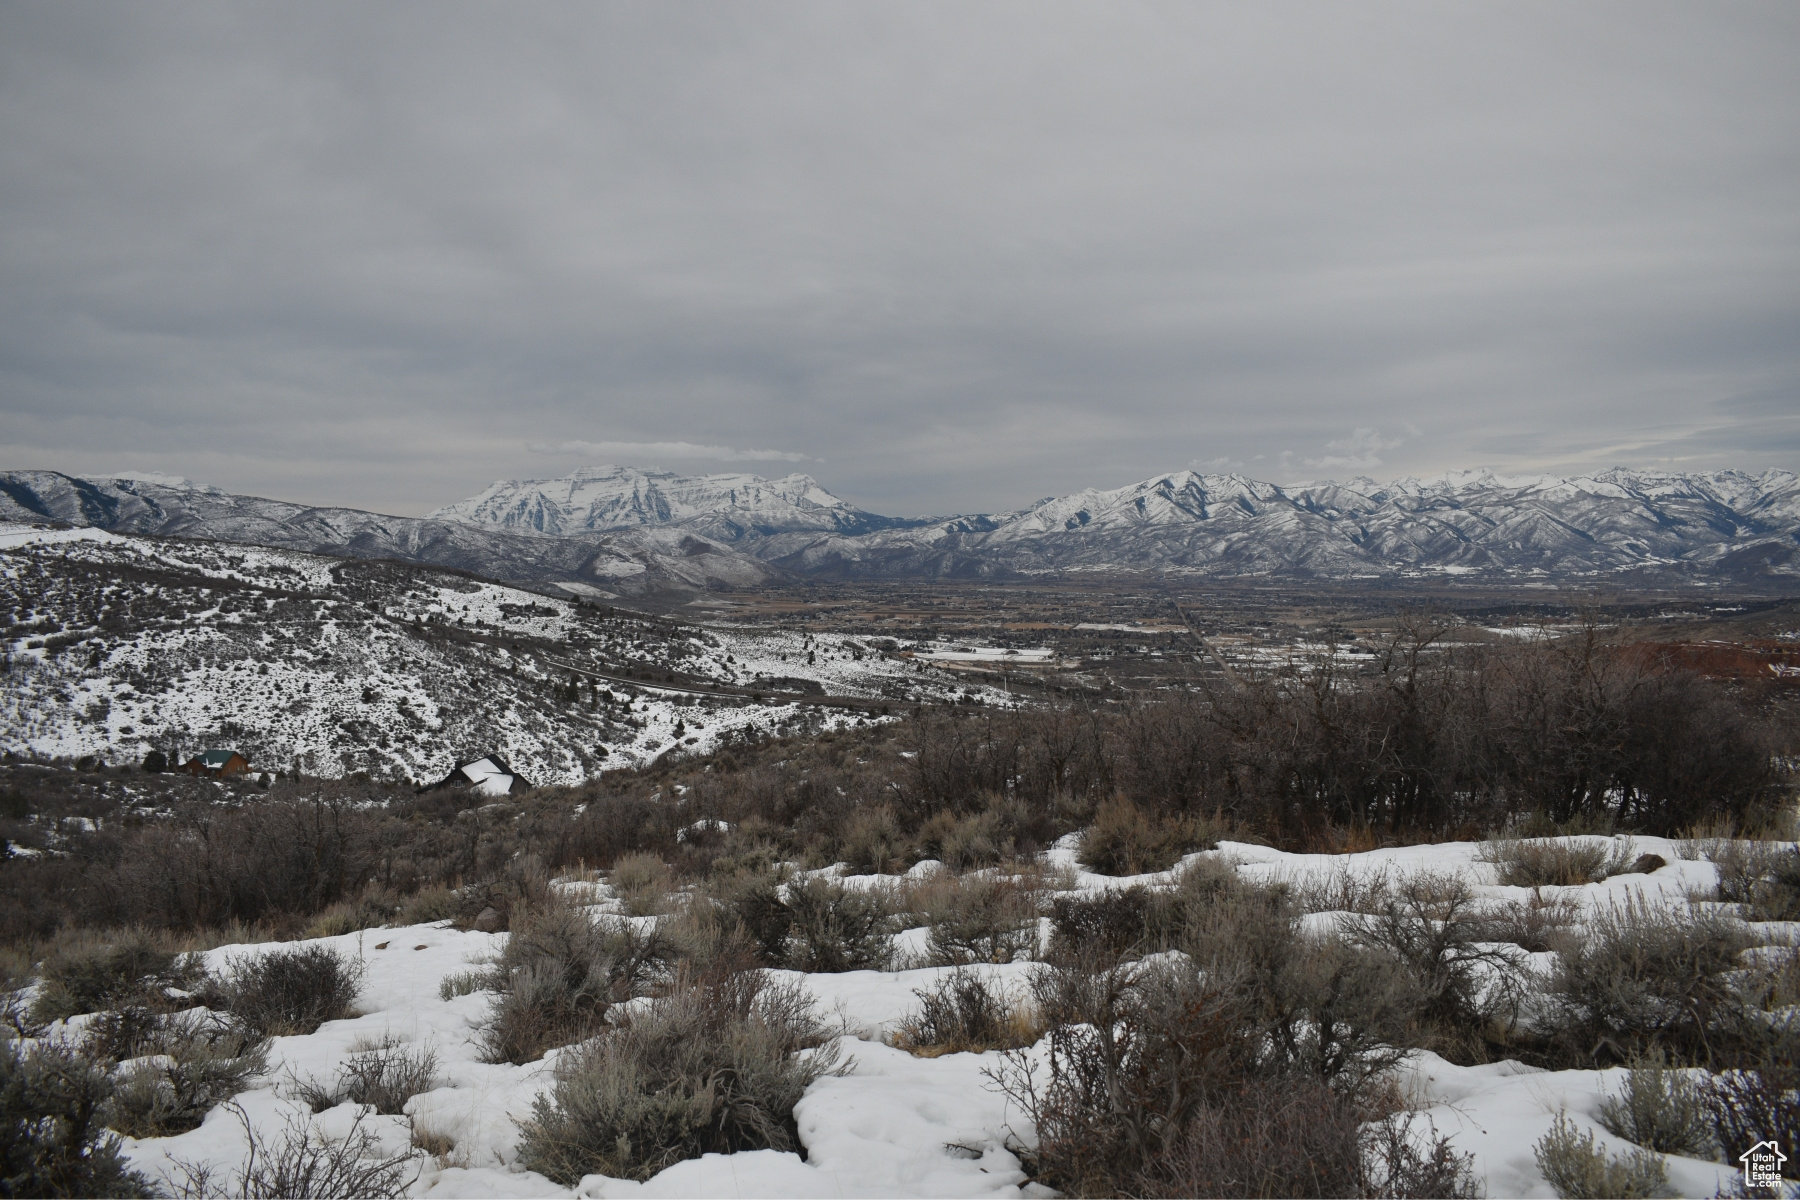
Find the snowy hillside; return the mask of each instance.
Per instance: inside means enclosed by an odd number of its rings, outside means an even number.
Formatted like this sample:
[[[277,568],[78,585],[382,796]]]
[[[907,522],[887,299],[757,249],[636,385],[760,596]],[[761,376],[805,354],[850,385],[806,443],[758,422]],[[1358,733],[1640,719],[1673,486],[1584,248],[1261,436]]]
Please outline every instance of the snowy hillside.
[[[156,1179],[179,1184],[185,1167],[208,1166],[221,1184],[246,1167],[248,1129],[270,1147],[297,1130],[342,1140],[361,1113],[365,1155],[405,1157],[410,1195],[455,1197],[914,1196],[1010,1196],[1047,1194],[1028,1180],[1016,1151],[1037,1141],[1029,1116],[994,1085],[1005,1060],[1001,1051],[915,1056],[894,1045],[904,1021],[918,1013],[921,995],[958,970],[975,973],[1023,1004],[1037,961],[957,968],[925,964],[926,927],[896,934],[897,969],[805,974],[770,970],[772,980],[796,980],[821,1011],[842,1022],[846,1070],[814,1080],[793,1110],[804,1154],[761,1149],[679,1161],[644,1182],[588,1174],[571,1189],[525,1168],[520,1146],[534,1098],[551,1091],[568,1050],[520,1065],[484,1061],[479,1046],[496,997],[489,991],[447,985],[492,961],[509,935],[459,931],[441,923],[367,930],[313,941],[363,964],[366,973],[356,1017],[326,1023],[313,1034],[275,1038],[268,1070],[233,1101],[242,1116],[221,1105],[191,1132],[125,1141],[131,1165]],[[1232,842],[1183,862],[1229,862],[1246,882],[1286,881],[1297,893],[1318,897],[1305,921],[1314,931],[1357,928],[1367,909],[1335,910],[1328,896],[1359,904],[1410,877],[1467,884],[1485,909],[1549,902],[1579,926],[1628,905],[1652,913],[1728,908],[1688,899],[1716,891],[1720,871],[1687,842],[1575,838],[1623,855],[1654,854],[1665,867],[1591,884],[1530,890],[1499,885],[1478,843],[1419,846],[1339,856],[1290,854]],[[1510,1061],[1462,1067],[1428,1051],[1413,1051],[1393,1071],[1399,1091],[1469,1164],[1487,1196],[1553,1196],[1533,1149],[1562,1113],[1613,1156],[1634,1150],[1602,1122],[1602,1105],[1625,1088],[1626,1070],[1545,1070]],[[371,1045],[435,1055],[436,1075],[393,1116],[376,1116],[348,1102],[317,1112],[301,1099],[306,1081],[326,1080]],[[1043,865],[1058,897],[1099,896],[1134,885],[1167,889],[1183,869],[1122,879],[1082,871],[1071,838],[1046,854]],[[1731,1186],[1736,1164],[1671,1153],[1659,1156],[1669,1196],[1711,1196]],[[629,918],[604,882],[567,881],[568,894],[586,899],[596,920],[649,926],[672,917]],[[938,867],[923,863],[909,875],[848,877],[844,886],[903,894]],[[1556,956],[1496,942],[1521,978],[1537,979]],[[205,956],[214,972],[273,949],[266,944],[220,947]],[[1751,926],[1757,941],[1786,944],[1795,926],[1778,923]],[[77,1017],[46,1032],[48,1037],[74,1038],[94,1017]],[[1048,1039],[1024,1052],[1042,1068]]]
[[[338,508],[318,508],[231,493],[169,477],[78,478],[54,472],[0,472],[0,520],[29,524],[50,521],[117,532],[207,539],[355,557],[390,559],[460,569],[498,579],[567,584],[574,593],[633,595],[672,589],[693,590],[759,586],[779,574],[749,555],[683,528],[623,529],[590,537],[553,539],[480,529],[460,522],[411,519]]]
[[[152,748],[184,751],[224,744],[244,752],[258,770],[436,780],[458,762],[496,751],[535,783],[573,783],[606,768],[642,764],[672,750],[703,752],[737,736],[880,718],[881,703],[956,697],[969,689],[927,666],[839,636],[683,626],[427,569],[226,544],[12,527],[0,531],[0,640],[7,680],[0,692],[0,746],[39,754],[135,760]],[[826,697],[844,697],[842,707],[816,707]]]

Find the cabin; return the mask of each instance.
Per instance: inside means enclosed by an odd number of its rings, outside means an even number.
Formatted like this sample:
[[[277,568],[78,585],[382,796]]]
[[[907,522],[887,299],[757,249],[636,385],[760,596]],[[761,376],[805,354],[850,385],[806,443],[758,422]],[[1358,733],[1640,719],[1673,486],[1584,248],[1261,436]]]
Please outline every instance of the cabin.
[[[183,765],[182,769],[192,775],[211,778],[225,778],[248,772],[251,768],[249,761],[239,752],[228,750],[207,750],[196,756]]]
[[[499,796],[519,793],[531,789],[534,785],[510,767],[500,756],[490,754],[457,766],[442,780],[423,790],[430,791],[452,788],[471,788],[484,795]]]

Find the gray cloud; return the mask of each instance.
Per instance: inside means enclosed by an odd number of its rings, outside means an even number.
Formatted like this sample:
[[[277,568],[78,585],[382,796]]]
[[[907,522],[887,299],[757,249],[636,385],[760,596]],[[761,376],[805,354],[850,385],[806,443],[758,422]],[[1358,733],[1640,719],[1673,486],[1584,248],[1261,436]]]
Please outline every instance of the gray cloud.
[[[570,440],[553,445],[533,444],[527,447],[533,454],[578,455],[586,458],[639,463],[662,459],[737,462],[784,462],[791,463],[817,461],[807,455],[795,452],[761,449],[742,449],[678,441],[654,442],[592,441]]]
[[[995,508],[1198,463],[1245,463],[1247,474],[1415,473],[1483,464],[1506,470],[1800,465],[1800,141],[1799,10],[1790,5],[1107,5],[103,5],[0,7],[0,464],[78,470],[162,470],[240,490],[416,513],[543,465],[529,447],[583,442],[796,447],[835,492],[895,514]]]

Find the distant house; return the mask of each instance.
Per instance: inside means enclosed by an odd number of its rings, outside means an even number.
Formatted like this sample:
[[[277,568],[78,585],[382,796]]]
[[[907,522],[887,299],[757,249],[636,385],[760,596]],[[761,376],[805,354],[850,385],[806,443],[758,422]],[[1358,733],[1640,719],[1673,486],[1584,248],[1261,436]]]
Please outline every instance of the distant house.
[[[514,794],[528,790],[534,786],[524,777],[516,772],[499,755],[489,755],[457,766],[442,780],[424,790],[431,791],[449,788],[471,788],[483,794],[496,796]]]
[[[207,750],[188,761],[182,768],[192,775],[214,778],[224,778],[250,771],[251,765],[245,757],[236,751],[224,750]]]

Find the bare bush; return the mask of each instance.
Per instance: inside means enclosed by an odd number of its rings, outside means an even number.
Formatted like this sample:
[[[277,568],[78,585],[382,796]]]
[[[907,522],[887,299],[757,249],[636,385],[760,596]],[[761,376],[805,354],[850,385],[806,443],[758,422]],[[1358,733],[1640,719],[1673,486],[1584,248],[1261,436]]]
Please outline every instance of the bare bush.
[[[1701,1098],[1718,1144],[1728,1159],[1764,1140],[1774,1139],[1784,1147],[1800,1146],[1800,1071],[1789,1045],[1787,1055],[1753,1069],[1721,1072],[1701,1088]],[[1783,1164],[1784,1178],[1800,1179],[1800,1155],[1793,1155]]]
[[[209,1110],[244,1090],[250,1078],[268,1070],[268,1040],[217,1014],[190,1012],[163,1018],[142,1045],[136,1047],[148,1058],[124,1069],[107,1108],[107,1124],[131,1137],[167,1136],[198,1127]]]
[[[943,976],[934,989],[913,991],[922,1004],[919,1011],[900,1021],[893,1044],[919,1057],[936,1057],[950,1053],[1016,1049],[1034,1044],[1044,1031],[1031,1006],[1022,998],[1009,996],[976,971],[960,969]]]
[[[1712,1063],[1717,1041],[1740,1022],[1743,1001],[1733,982],[1739,955],[1751,940],[1740,924],[1709,912],[1660,909],[1641,899],[1627,901],[1596,913],[1582,932],[1565,941],[1539,1011],[1539,1024],[1552,1033],[1571,1062],[1624,1061],[1659,1049],[1690,1062]]]
[[[737,871],[718,874],[708,883],[707,894],[729,919],[742,926],[755,945],[764,965],[783,966],[787,960],[789,935],[793,925],[794,913],[782,900],[784,878],[781,873],[771,870],[761,872]]]
[[[1080,859],[1097,873],[1121,877],[1169,869],[1186,853],[1216,848],[1223,825],[1192,816],[1150,815],[1122,796],[1100,804],[1091,827],[1082,836]]]
[[[1160,912],[1161,898],[1140,885],[1121,889],[1111,889],[1092,895],[1057,895],[1051,901],[1052,939],[1051,953],[1055,958],[1065,959],[1102,954],[1117,958],[1158,948],[1152,941],[1153,914]]]
[[[500,990],[482,1037],[484,1058],[491,1062],[525,1063],[538,1059],[549,1049],[578,1041],[597,1030],[609,1006],[638,994],[660,968],[661,947],[655,933],[638,933],[628,922],[597,922],[570,901],[552,897],[535,909],[513,914],[513,929],[500,956],[494,979]]]
[[[1397,881],[1379,902],[1376,914],[1360,922],[1345,922],[1354,939],[1390,952],[1410,977],[1416,990],[1417,1018],[1428,1030],[1423,1040],[1450,1056],[1479,1056],[1479,1045],[1494,1024],[1508,1029],[1516,1018],[1524,993],[1519,951],[1501,949],[1488,942],[1472,888],[1458,877],[1421,874]]]
[[[672,886],[671,874],[667,865],[654,855],[638,853],[623,856],[616,861],[609,878],[610,884],[630,916],[649,916],[665,911]]]
[[[364,964],[333,949],[315,944],[279,949],[237,957],[227,967],[219,984],[224,1007],[248,1028],[263,1037],[312,1033],[324,1022],[353,1016],[353,1004],[361,989]]]
[[[39,991],[32,1007],[33,1019],[47,1021],[131,1004],[167,1010],[169,988],[194,988],[204,974],[197,958],[179,955],[142,930],[132,929],[106,940],[78,936],[45,959]]]
[[[973,963],[1005,963],[1035,954],[1038,941],[1038,900],[1028,881],[976,876],[951,877],[947,875],[935,879],[920,894],[922,913],[929,927],[928,948],[933,965],[952,966]]]
[[[155,1195],[147,1178],[129,1168],[117,1136],[105,1130],[101,1120],[114,1088],[104,1072],[77,1056],[66,1046],[41,1043],[26,1050],[9,1040],[0,1040],[0,1188],[9,1196],[46,1196],[141,1197]]]
[[[1734,840],[1713,843],[1709,848],[1709,856],[1719,870],[1718,899],[1739,905],[1750,919],[1770,921],[1800,920],[1800,848],[1787,844]]]
[[[1032,1172],[1040,1182],[1074,1195],[1116,1194],[1152,1160],[1169,1152],[1207,1095],[1244,1072],[1244,1061],[1260,1054],[1243,1006],[1215,982],[1204,981],[1198,972],[1164,964],[1114,962],[1059,965],[1040,972],[1034,987],[1040,1011],[1052,1024],[1043,1065],[1021,1052],[1012,1052],[990,1078],[1027,1115],[1038,1134]]]
[[[753,971],[702,985],[679,980],[676,987],[559,1059],[555,1091],[536,1101],[532,1118],[523,1124],[520,1163],[568,1186],[590,1173],[643,1180],[686,1158],[756,1149],[794,1150],[799,1145],[792,1109],[811,1082],[834,1067],[835,1051],[824,1044],[829,1034],[798,985],[769,986]]]
[[[760,949],[740,919],[704,894],[694,894],[671,916],[659,923],[656,933],[666,946],[666,957],[686,964],[689,971],[697,977],[710,978],[758,967],[763,961]]]
[[[1549,952],[1561,944],[1580,914],[1580,903],[1572,896],[1547,896],[1538,888],[1527,899],[1484,908],[1474,918],[1478,940],[1513,943],[1529,953]]]
[[[355,1048],[339,1067],[336,1080],[328,1085],[316,1080],[293,1083],[294,1093],[318,1113],[347,1102],[372,1106],[377,1113],[391,1115],[403,1113],[406,1103],[414,1096],[438,1087],[438,1053],[429,1046],[412,1046],[388,1034],[375,1043]]]
[[[1143,1167],[1131,1195],[1178,1197],[1365,1197],[1474,1199],[1483,1193],[1473,1169],[1473,1155],[1458,1154],[1427,1120],[1422,1140],[1416,1132],[1415,1113],[1376,1114],[1346,1099],[1319,1081],[1293,1075],[1247,1081],[1201,1108],[1171,1153]]]
[[[1302,932],[1296,910],[1283,892],[1247,889],[1222,894],[1186,915],[1178,944],[1209,977],[1222,981],[1245,1011],[1254,1014],[1254,1030],[1282,1066],[1335,1081],[1341,1089],[1351,1093],[1398,1061],[1418,1036],[1420,1015],[1429,1001],[1413,972],[1390,948],[1356,943],[1338,935]]]
[[[1659,1050],[1632,1062],[1620,1095],[1606,1098],[1599,1110],[1600,1124],[1613,1134],[1653,1151],[1710,1158],[1716,1148],[1703,1100],[1702,1089],[1691,1080],[1687,1071],[1669,1067]]]
[[[446,1001],[480,991],[498,991],[503,983],[492,968],[457,972],[440,979],[439,994],[441,1000]]]
[[[413,1151],[391,1156],[382,1150],[380,1137],[365,1124],[370,1110],[360,1110],[343,1138],[327,1138],[303,1118],[290,1121],[277,1142],[256,1130],[242,1107],[234,1111],[244,1130],[250,1151],[244,1167],[232,1176],[229,1184],[221,1184],[210,1170],[178,1162],[184,1173],[176,1194],[186,1200],[223,1200],[242,1197],[246,1200],[335,1200],[342,1197],[394,1200],[407,1195],[418,1177],[421,1161]]]
[[[1601,1200],[1605,1198],[1645,1198],[1666,1195],[1668,1186],[1667,1169],[1663,1158],[1646,1150],[1635,1148],[1622,1157],[1611,1156],[1598,1144],[1592,1131],[1580,1131],[1564,1112],[1557,1115],[1550,1131],[1533,1146],[1537,1165],[1562,1200]]]
[[[801,884],[789,884],[786,904],[792,918],[788,965],[805,972],[840,972],[869,969],[885,969],[892,960],[892,910],[888,895],[875,889],[852,889],[816,875]]]
[[[1534,888],[1549,886],[1578,886],[1602,881],[1608,877],[1626,872],[1636,856],[1630,840],[1584,839],[1493,839],[1481,848],[1480,859],[1495,866],[1499,882],[1504,885]]]

